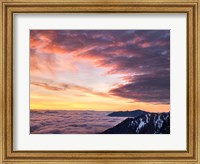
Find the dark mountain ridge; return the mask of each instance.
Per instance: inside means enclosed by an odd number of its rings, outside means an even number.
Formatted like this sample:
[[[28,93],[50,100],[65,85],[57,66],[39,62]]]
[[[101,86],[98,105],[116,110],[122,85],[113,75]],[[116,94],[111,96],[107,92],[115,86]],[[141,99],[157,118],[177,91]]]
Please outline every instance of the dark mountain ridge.
[[[109,114],[108,115],[108,116],[115,117],[137,117],[143,114],[149,113],[148,112],[138,109],[139,110],[129,111],[121,111],[113,112]]]

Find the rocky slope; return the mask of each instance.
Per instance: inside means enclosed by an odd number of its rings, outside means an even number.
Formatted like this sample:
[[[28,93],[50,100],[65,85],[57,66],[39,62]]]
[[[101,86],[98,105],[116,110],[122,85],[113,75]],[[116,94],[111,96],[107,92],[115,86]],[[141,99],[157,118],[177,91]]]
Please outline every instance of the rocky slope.
[[[150,113],[146,112],[146,113],[134,118],[128,118],[123,121],[117,125],[112,128],[108,129],[102,133],[105,134],[170,134],[170,112],[166,113]]]

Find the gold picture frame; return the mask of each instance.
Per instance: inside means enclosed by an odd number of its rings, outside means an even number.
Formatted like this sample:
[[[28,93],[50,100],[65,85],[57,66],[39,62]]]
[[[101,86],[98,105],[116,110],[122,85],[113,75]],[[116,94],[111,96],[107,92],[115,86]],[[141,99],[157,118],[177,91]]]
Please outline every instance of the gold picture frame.
[[[1,88],[0,113],[0,159],[1,163],[80,163],[101,163],[105,162],[116,163],[131,163],[135,162],[140,164],[145,163],[188,163],[200,163],[200,137],[200,123],[199,125],[200,113],[199,107],[200,99],[199,95],[200,83],[200,44],[199,46],[200,32],[197,30],[200,29],[200,0],[112,0],[108,1],[104,0],[36,0],[1,0],[0,4],[1,16],[0,34],[1,38],[0,43],[1,47],[0,64],[0,78],[1,76],[0,84]],[[16,13],[186,13],[187,15],[187,151],[50,151],[13,151],[13,15]]]

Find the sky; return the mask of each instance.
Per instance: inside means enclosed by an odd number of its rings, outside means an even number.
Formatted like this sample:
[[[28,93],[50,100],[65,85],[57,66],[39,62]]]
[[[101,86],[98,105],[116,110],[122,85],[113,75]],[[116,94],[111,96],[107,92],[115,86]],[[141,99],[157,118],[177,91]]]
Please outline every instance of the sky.
[[[140,109],[153,112],[164,112],[170,110],[170,30],[30,30],[30,109],[69,110],[88,110],[123,111]]]

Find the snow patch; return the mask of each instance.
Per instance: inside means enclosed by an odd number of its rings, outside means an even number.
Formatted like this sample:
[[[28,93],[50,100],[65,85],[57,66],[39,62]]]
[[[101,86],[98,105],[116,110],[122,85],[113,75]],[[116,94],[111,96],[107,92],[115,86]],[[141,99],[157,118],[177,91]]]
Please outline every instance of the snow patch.
[[[146,123],[150,122],[149,121],[149,118],[147,114],[145,115],[146,119]]]
[[[134,124],[134,121],[131,121],[129,125],[128,126],[128,127],[133,126],[134,126],[135,122]]]
[[[165,115],[167,116],[164,116],[164,120],[167,120],[169,117],[169,115]]]
[[[143,127],[144,127],[146,123],[141,119],[143,118],[140,118],[140,122],[136,130],[136,133],[139,133],[139,130]]]
[[[160,118],[160,115],[158,115],[158,117],[156,121],[155,122],[155,123],[157,126],[159,130],[162,126],[164,121]]]

